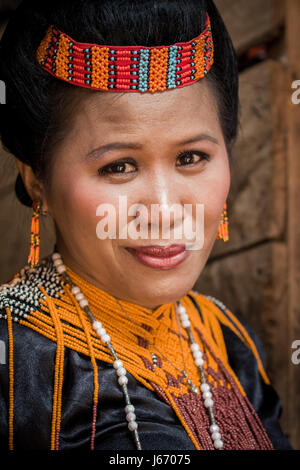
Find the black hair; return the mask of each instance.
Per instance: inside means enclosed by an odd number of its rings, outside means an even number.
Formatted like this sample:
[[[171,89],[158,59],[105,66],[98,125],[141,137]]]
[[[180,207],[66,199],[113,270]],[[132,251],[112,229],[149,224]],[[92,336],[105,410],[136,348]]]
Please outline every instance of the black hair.
[[[10,19],[0,42],[0,78],[6,84],[6,105],[0,106],[0,135],[4,148],[23,162],[31,166],[34,172],[45,184],[49,183],[51,172],[51,158],[56,146],[67,134],[70,116],[82,89],[53,77],[41,68],[36,59],[36,51],[50,24],[54,25],[79,42],[116,45],[135,45],[156,46],[188,41],[199,34],[204,28],[206,11],[210,16],[214,46],[214,64],[205,79],[211,85],[217,100],[220,121],[228,151],[236,137],[238,124],[238,71],[236,55],[229,34],[217,9],[212,0],[23,0]],[[31,206],[32,202],[24,186],[20,174],[18,174],[15,189],[18,199],[27,206]]]

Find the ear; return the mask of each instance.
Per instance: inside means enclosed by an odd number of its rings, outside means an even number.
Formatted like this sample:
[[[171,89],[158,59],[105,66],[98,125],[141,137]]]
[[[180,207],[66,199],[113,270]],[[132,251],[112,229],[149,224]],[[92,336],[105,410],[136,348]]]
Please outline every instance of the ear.
[[[25,187],[29,195],[33,201],[38,200],[42,201],[42,206],[43,210],[47,210],[47,206],[46,201],[43,195],[43,186],[34,173],[31,167],[23,162],[16,158],[16,163],[22,178]]]

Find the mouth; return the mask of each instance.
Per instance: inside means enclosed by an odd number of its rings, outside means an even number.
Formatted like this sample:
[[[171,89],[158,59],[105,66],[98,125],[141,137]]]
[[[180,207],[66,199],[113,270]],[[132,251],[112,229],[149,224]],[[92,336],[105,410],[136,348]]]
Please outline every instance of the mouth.
[[[126,250],[139,262],[152,268],[167,270],[172,269],[179,265],[186,259],[189,254],[189,251],[186,251],[184,244],[178,245],[179,244],[165,247],[158,245],[144,246],[135,248],[127,247]]]

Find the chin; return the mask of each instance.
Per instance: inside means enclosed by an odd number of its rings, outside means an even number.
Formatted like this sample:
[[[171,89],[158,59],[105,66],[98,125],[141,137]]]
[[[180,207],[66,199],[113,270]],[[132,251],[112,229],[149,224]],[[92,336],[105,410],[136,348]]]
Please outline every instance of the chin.
[[[146,290],[142,288],[136,290],[136,292],[139,292],[139,298],[132,301],[151,309],[155,308],[163,304],[167,304],[173,302],[183,297],[193,288],[195,281],[194,281],[190,283],[172,283],[172,285],[167,285],[152,286],[148,285],[148,289]]]

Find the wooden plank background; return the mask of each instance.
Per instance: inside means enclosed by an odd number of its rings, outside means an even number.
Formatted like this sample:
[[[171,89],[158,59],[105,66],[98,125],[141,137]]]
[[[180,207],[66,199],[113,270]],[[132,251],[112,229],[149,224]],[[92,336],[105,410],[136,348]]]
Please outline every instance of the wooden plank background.
[[[300,367],[291,363],[291,345],[294,340],[300,340],[300,223],[300,208],[298,192],[300,185],[300,160],[298,154],[300,146],[300,107],[291,103],[291,84],[293,80],[300,80],[300,51],[298,45],[298,33],[300,22],[300,0],[215,0],[232,38],[239,57],[244,57],[254,46],[263,46],[266,60],[243,69],[240,75],[240,91],[241,115],[240,134],[234,150],[231,171],[232,186],[228,200],[229,234],[229,243],[216,242],[205,268],[195,286],[200,292],[213,295],[221,300],[236,313],[246,320],[259,335],[266,349],[268,366],[267,371],[283,403],[281,425],[295,449],[300,449]],[[0,225],[1,251],[0,282],[4,282],[25,264],[28,250],[31,210],[24,208],[17,202],[13,192],[13,187],[17,172],[13,158],[2,151],[0,171]],[[54,228],[51,219],[42,218],[41,255],[49,254],[54,242]],[[10,5],[13,9],[18,1],[3,0],[0,4],[0,18],[3,30]]]
[[[287,142],[287,177],[289,182],[289,186],[287,196],[287,211],[288,215],[287,220],[288,271],[288,283],[289,289],[287,317],[289,329],[289,338],[290,342],[300,339],[300,226],[299,222],[300,218],[299,190],[300,186],[300,105],[295,105],[289,98],[287,106],[287,127],[288,131]],[[291,87],[292,81],[300,79],[300,57],[299,36],[300,14],[300,4],[299,0],[286,0],[286,34],[287,56],[287,82]],[[300,448],[300,365],[295,365],[290,362],[289,373],[287,384],[288,391],[287,410],[288,421],[287,425],[290,430],[291,440]]]
[[[215,245],[207,264],[196,285],[197,290],[218,297],[245,320],[259,335],[266,349],[269,376],[283,403],[283,411],[280,422],[295,449],[300,449],[300,367],[291,362],[292,342],[300,337],[300,283],[300,237],[299,212],[300,160],[298,155],[300,146],[300,107],[291,103],[291,82],[300,78],[300,53],[297,40],[300,21],[300,2],[296,0],[276,1],[265,1],[255,0],[250,2],[242,0],[215,0],[231,34],[238,54],[242,56],[249,48],[263,44],[266,51],[266,60],[242,71],[240,75],[241,126],[239,138],[235,147],[231,166],[232,184],[228,201],[229,231],[230,240],[226,244],[218,241]]]

